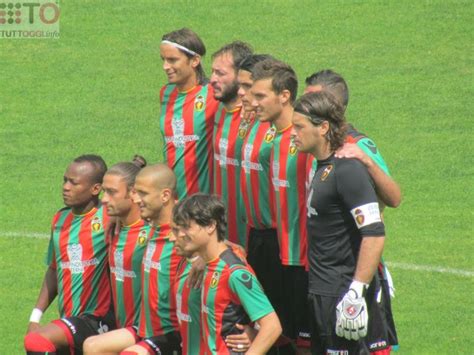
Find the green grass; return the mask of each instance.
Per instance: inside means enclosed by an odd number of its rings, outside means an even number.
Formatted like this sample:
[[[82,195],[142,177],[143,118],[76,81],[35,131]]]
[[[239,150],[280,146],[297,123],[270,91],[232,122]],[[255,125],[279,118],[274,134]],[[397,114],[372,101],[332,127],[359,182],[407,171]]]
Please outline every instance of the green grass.
[[[4,237],[9,232],[48,233],[51,216],[61,205],[61,177],[68,162],[77,155],[88,152],[100,153],[110,163],[129,159],[138,152],[153,162],[160,158],[157,91],[165,82],[158,51],[161,34],[185,26],[193,28],[205,41],[209,53],[204,62],[209,73],[209,55],[222,45],[235,39],[249,41],[259,53],[269,53],[292,64],[303,83],[305,76],[324,68],[332,68],[344,75],[351,88],[348,119],[375,140],[403,190],[404,200],[401,208],[386,211],[387,236],[386,260],[395,262],[451,268],[472,271],[473,198],[472,187],[474,168],[472,133],[473,53],[473,4],[468,1],[242,1],[61,1],[60,40],[0,40],[1,83],[0,88],[1,155],[0,218],[0,311],[4,319],[0,324],[0,354],[22,354],[22,338],[43,277],[47,239]],[[431,272],[409,271],[392,268],[397,290],[394,306],[401,346],[399,354],[439,354],[470,353],[474,345],[472,338],[473,278]],[[53,305],[44,320],[55,318],[56,313]]]

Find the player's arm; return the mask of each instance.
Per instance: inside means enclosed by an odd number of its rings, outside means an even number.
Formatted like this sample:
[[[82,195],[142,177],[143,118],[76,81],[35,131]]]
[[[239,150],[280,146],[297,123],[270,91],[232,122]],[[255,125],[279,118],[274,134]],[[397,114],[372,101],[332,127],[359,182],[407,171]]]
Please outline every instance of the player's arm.
[[[362,162],[366,167],[370,175],[374,182],[377,194],[385,205],[395,208],[399,206],[401,202],[401,190],[398,184],[386,173],[382,169],[379,165],[356,144],[352,143],[347,143],[335,153],[337,158],[355,158]]]
[[[258,324],[259,328],[258,332],[249,349],[245,354],[266,354],[271,347],[276,341],[282,332],[282,328],[278,317],[274,311],[257,320],[256,323]]]
[[[239,334],[231,334],[225,337],[226,346],[231,349],[235,352],[244,352],[249,349],[251,344],[255,338],[258,332],[259,331],[249,325],[243,325],[238,323],[234,326],[243,332]]]
[[[39,327],[39,323],[42,315],[53,301],[57,294],[57,273],[55,269],[50,265],[46,271],[42,286],[34,309],[32,313],[28,327],[27,333],[35,330]]]
[[[381,259],[382,254],[384,246],[384,242],[385,238],[382,236],[375,236],[371,237],[366,236],[362,240],[359,253],[358,260],[355,273],[353,279],[357,281],[361,282],[365,284],[369,284],[372,280]]]
[[[346,160],[340,163],[341,168],[337,172],[337,188],[346,208],[350,211],[361,238],[361,243],[353,280],[348,289],[336,307],[336,334],[350,340],[357,340],[367,335],[368,316],[367,305],[365,299],[365,293],[375,273],[383,251],[385,231],[377,198],[374,188],[371,183],[368,172],[361,163],[354,160]]]
[[[282,330],[280,322],[267,297],[264,293],[262,287],[253,273],[245,268],[239,268],[232,271],[229,280],[229,285],[237,300],[241,303],[250,319],[258,324],[259,328],[258,332],[249,349],[246,354],[265,354],[275,342],[281,334]]]

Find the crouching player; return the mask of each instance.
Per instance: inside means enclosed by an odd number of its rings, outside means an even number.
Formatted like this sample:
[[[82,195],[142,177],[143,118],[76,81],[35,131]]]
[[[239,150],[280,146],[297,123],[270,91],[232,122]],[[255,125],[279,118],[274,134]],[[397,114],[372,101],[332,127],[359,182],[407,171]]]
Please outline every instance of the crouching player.
[[[176,227],[175,238],[182,243],[184,252],[189,253],[197,253],[207,263],[201,293],[201,322],[204,346],[206,354],[234,354],[235,352],[227,347],[225,340],[228,335],[242,332],[235,324],[244,324],[255,321],[260,328],[247,353],[256,354],[265,354],[281,334],[281,326],[278,318],[255,276],[224,242],[226,224],[225,215],[225,207],[217,197],[203,194],[195,194],[179,202],[173,210],[173,221]],[[236,348],[245,350],[243,345]]]
[[[141,299],[141,266],[151,227],[140,216],[140,207],[134,202],[133,187],[137,175],[146,163],[142,157],[136,156],[133,162],[122,162],[111,167],[104,176],[102,202],[106,208],[109,216],[118,218],[119,229],[111,231],[109,255],[110,276],[117,329],[138,325],[139,310]],[[117,342],[111,331],[97,336],[93,336],[85,340],[83,347],[86,354],[93,353],[104,353],[108,351],[120,351],[120,342]]]
[[[103,177],[107,169],[106,165],[102,158],[96,155],[84,155],[75,159],[68,167],[64,175],[63,190],[63,200],[66,207],[58,211],[53,218],[50,243],[48,253],[48,267],[36,306],[31,316],[27,334],[24,340],[25,351],[29,354],[55,354],[65,350],[81,355],[83,342],[87,337],[105,332],[115,327],[111,305],[111,294],[108,276],[108,261],[107,257],[108,243],[104,231],[108,218],[99,200]],[[60,318],[44,326],[39,325],[41,316],[57,295]]]
[[[183,257],[179,263],[173,290],[175,296],[177,317],[178,317],[180,333],[182,340],[182,355],[188,355],[201,354],[205,353],[203,338],[201,335],[201,289],[192,286],[190,275],[193,264],[199,257],[199,255],[185,251],[185,243],[182,238],[178,239],[175,237],[179,232],[175,225],[173,225],[173,232],[170,236],[170,240],[174,242],[176,253]],[[245,331],[240,334],[231,334],[225,338],[228,347],[240,352],[246,351],[250,346],[251,341],[255,336],[256,330],[246,325],[236,324],[237,328]],[[228,241],[225,242],[242,261],[245,261],[245,255],[242,251],[241,247]]]
[[[151,221],[152,227],[141,267],[141,294],[142,294],[138,326],[122,328],[109,333],[108,338],[113,347],[103,350],[101,354],[107,353],[138,354],[180,354],[181,350],[176,311],[172,301],[171,283],[175,278],[179,259],[169,238],[171,231],[171,215],[175,200],[176,182],[176,177],[172,170],[164,164],[156,164],[142,169],[136,178],[134,188],[142,219]]]

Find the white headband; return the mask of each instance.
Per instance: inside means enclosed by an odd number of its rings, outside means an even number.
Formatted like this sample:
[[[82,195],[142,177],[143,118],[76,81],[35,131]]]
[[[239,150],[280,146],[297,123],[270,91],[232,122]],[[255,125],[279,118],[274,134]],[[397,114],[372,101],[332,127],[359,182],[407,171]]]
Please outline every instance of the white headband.
[[[187,48],[186,47],[174,42],[166,40],[162,40],[161,44],[168,44],[173,46],[193,56],[197,56],[198,54],[195,52]]]

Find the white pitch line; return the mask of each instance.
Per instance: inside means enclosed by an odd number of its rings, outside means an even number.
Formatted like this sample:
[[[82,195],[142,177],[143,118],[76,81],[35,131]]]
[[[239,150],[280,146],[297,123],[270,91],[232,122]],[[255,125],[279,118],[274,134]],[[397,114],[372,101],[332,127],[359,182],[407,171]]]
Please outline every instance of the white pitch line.
[[[3,237],[9,238],[13,237],[17,237],[36,238],[45,239],[50,237],[50,235],[45,233],[24,232],[0,232],[0,236]]]
[[[468,277],[474,277],[474,272],[472,271],[457,269],[425,265],[419,265],[406,263],[394,262],[385,262],[391,268],[396,268],[413,271],[422,271],[442,273]]]
[[[474,271],[463,270],[459,269],[448,268],[436,266],[424,265],[420,265],[407,263],[393,262],[385,262],[389,267],[397,269],[401,269],[413,271],[421,271],[434,272],[469,277],[474,277]],[[0,237],[4,237],[8,238],[15,237],[37,238],[42,239],[46,239],[50,237],[50,235],[45,233],[23,232],[0,232]]]

